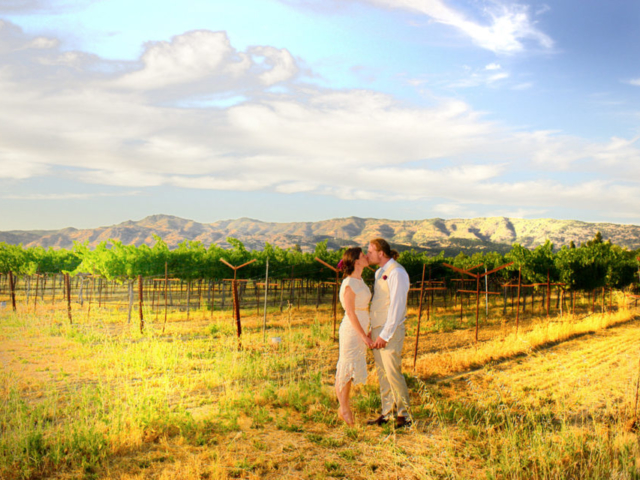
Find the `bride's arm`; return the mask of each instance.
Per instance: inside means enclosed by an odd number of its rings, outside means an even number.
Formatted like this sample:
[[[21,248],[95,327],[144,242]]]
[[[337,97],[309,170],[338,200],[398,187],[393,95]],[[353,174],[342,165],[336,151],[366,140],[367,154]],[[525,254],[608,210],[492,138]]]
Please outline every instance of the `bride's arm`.
[[[346,285],[343,300],[346,314],[351,324],[364,343],[369,347],[373,346],[373,342],[371,339],[363,329],[356,314],[355,303],[356,297],[355,293],[350,286]]]

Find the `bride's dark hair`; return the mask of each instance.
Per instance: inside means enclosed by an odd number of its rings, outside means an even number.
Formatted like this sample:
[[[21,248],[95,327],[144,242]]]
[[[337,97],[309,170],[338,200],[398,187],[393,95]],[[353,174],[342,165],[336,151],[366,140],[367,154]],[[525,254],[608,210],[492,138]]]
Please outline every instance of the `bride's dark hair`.
[[[353,247],[346,250],[343,254],[341,262],[342,266],[341,268],[343,273],[345,277],[352,274],[355,269],[355,262],[359,259],[362,252],[362,247]]]

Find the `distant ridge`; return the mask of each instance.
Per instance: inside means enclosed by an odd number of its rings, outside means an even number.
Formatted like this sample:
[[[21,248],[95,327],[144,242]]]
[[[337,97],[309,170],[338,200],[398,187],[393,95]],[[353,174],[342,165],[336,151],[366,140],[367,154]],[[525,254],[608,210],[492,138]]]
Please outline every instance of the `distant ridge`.
[[[312,251],[317,243],[326,240],[331,250],[347,245],[366,245],[373,237],[384,237],[401,250],[411,248],[436,254],[443,250],[447,256],[462,252],[490,251],[507,252],[515,242],[532,249],[549,239],[557,249],[573,241],[577,245],[591,239],[599,230],[605,240],[633,250],[640,249],[640,226],[547,219],[526,220],[497,217],[466,219],[435,219],[403,221],[352,217],[313,222],[274,223],[245,218],[221,221],[205,224],[169,215],[153,215],[138,221],[129,220],[116,225],[91,229],[67,228],[53,231],[14,231],[0,232],[0,242],[11,244],[22,244],[26,247],[38,246],[71,249],[74,241],[87,242],[92,248],[104,241],[114,239],[128,245],[154,245],[153,235],[159,235],[172,249],[186,239],[201,242],[205,245],[216,244],[228,248],[227,237],[237,238],[249,249],[263,249],[266,242],[286,249],[299,245],[303,251]]]

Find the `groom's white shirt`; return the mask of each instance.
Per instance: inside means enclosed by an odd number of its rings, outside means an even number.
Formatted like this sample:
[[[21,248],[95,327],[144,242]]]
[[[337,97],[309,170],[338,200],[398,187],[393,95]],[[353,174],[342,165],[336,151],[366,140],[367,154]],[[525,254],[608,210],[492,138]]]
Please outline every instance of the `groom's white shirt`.
[[[386,280],[389,288],[389,306],[386,321],[382,330],[378,336],[387,342],[391,339],[398,326],[403,323],[406,317],[406,308],[408,293],[410,286],[409,276],[404,268],[393,259],[390,259],[385,265],[377,270],[375,274],[375,280],[380,279],[393,264],[397,264],[397,267],[391,269]]]

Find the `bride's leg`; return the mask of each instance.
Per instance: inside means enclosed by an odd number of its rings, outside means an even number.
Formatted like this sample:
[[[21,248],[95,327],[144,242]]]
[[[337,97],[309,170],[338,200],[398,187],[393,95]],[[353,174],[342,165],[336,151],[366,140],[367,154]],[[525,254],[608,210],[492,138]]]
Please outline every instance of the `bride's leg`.
[[[336,392],[340,405],[339,411],[339,415],[348,425],[354,425],[353,416],[350,407],[350,393],[352,381],[346,383],[341,391],[338,390],[338,386],[336,383]]]

